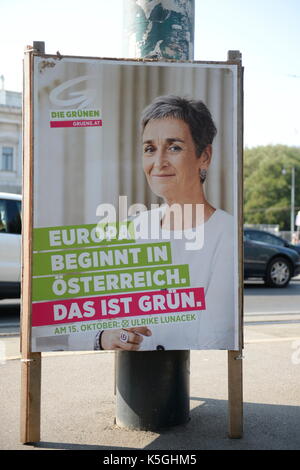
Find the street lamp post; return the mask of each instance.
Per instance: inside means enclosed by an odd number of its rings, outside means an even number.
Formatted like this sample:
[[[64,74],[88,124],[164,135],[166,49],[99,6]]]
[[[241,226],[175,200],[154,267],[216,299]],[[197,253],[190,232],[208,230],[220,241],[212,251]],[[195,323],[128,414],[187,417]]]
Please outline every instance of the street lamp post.
[[[295,169],[294,165],[291,169],[291,195],[290,214],[290,229],[291,235],[290,233],[291,242],[293,242],[293,237],[295,225]],[[282,174],[286,175],[287,171],[284,167],[282,170]]]
[[[290,221],[291,227],[291,241],[293,241],[293,236],[295,225],[295,167],[292,167],[291,178],[291,217]]]

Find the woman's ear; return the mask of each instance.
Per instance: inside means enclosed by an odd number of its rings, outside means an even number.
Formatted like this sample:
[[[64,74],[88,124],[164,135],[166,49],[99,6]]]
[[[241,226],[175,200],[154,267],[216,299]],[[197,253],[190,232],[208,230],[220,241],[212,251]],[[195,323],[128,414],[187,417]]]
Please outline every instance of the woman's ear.
[[[205,148],[201,154],[200,158],[201,162],[201,168],[207,170],[211,162],[212,154],[212,145],[210,144],[208,144]]]

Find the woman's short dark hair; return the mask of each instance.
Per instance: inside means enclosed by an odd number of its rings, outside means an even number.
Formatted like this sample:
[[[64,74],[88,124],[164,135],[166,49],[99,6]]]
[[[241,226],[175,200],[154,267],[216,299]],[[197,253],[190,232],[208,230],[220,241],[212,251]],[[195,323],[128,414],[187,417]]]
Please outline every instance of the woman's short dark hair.
[[[142,113],[141,120],[142,132],[150,120],[168,118],[181,119],[188,125],[196,148],[196,154],[199,157],[207,145],[212,143],[217,131],[210,112],[205,104],[201,101],[191,100],[172,95],[158,96],[153,102],[146,107]]]

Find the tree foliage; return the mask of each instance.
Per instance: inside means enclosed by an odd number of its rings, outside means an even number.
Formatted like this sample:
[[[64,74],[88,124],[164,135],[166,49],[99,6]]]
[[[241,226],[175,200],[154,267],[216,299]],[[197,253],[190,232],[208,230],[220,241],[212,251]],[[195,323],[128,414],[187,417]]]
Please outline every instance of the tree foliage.
[[[290,230],[291,198],[291,180],[292,168],[295,167],[295,211],[300,210],[300,148],[280,145],[272,146],[271,145],[252,148],[244,150],[244,222],[254,224],[279,224],[281,230]]]

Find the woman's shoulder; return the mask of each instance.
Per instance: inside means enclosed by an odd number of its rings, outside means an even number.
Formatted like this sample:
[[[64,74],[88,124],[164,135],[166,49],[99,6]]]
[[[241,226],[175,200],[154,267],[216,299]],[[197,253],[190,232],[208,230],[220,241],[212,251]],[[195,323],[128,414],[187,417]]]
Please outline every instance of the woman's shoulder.
[[[234,219],[233,215],[221,209],[216,209],[215,214],[217,217],[218,218],[223,221],[229,223],[233,223]]]
[[[230,225],[234,223],[234,216],[229,213],[221,209],[216,209],[215,211],[208,221],[209,222],[211,221],[212,223],[217,224],[223,223],[224,224],[230,224]]]
[[[221,209],[216,209],[216,210],[209,220],[210,223],[209,223],[207,228],[212,230],[214,232],[220,232],[224,234],[232,235],[234,230],[234,216],[225,211]]]

